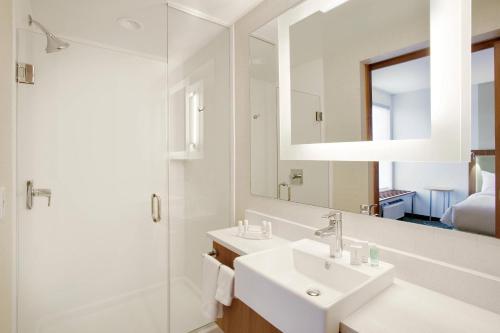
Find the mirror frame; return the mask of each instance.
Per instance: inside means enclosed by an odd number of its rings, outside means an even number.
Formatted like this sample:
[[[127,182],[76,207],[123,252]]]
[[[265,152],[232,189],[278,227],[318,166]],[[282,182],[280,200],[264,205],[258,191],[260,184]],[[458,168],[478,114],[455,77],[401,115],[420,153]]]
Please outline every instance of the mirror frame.
[[[431,139],[425,139],[320,143],[292,145],[291,120],[290,30],[291,26],[318,11],[332,10],[350,0],[307,0],[278,17],[279,86],[280,159],[285,160],[371,161],[458,161],[469,162],[471,157],[471,135],[470,131],[471,111],[471,0],[430,0],[431,96]]]

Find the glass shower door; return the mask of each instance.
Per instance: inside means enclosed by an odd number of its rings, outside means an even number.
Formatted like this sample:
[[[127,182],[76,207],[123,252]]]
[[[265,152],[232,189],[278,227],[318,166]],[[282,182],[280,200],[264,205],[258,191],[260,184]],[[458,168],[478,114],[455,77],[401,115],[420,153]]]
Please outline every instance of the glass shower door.
[[[168,16],[168,33],[169,49],[168,53],[169,119],[169,183],[170,237],[169,251],[170,259],[170,333],[184,333],[193,331],[212,322],[203,316],[201,310],[202,254],[210,251],[212,245],[206,235],[207,231],[228,227],[230,223],[231,206],[230,167],[230,92],[229,29],[169,7]]]
[[[33,64],[35,68],[35,85],[18,84],[17,137],[17,187],[19,238],[18,311],[18,333],[164,333],[168,331],[167,181],[166,110],[166,61],[70,40],[71,46],[63,51],[51,54],[45,52],[45,36],[25,30],[18,30],[18,62]],[[34,189],[51,189],[50,207],[46,197],[34,196],[31,210],[26,207],[27,181],[32,181]],[[152,204],[157,220],[159,203],[163,217],[156,224],[151,217]],[[153,193],[163,199],[162,203],[152,200]]]

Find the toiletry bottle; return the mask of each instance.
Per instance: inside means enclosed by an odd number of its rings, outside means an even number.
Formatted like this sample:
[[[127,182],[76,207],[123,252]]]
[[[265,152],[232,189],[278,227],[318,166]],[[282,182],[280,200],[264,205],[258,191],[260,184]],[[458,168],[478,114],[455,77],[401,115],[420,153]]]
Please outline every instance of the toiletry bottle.
[[[361,256],[362,246],[357,244],[354,244],[350,246],[350,264],[353,265],[361,265]]]
[[[372,267],[378,267],[379,265],[379,249],[376,244],[372,243],[370,243],[370,262]]]
[[[264,236],[268,235],[267,234],[267,223],[269,223],[265,220],[262,221],[261,234]]]
[[[267,224],[267,228],[266,233],[267,239],[271,239],[272,237],[272,223],[268,221]]]
[[[361,259],[362,263],[368,263],[369,261],[370,253],[369,242],[367,241],[360,241],[359,244],[360,245],[362,246],[361,255]]]
[[[242,236],[244,232],[243,221],[239,220],[237,225],[238,227],[237,235],[240,236]]]
[[[248,220],[245,219],[243,223],[243,229],[244,233],[247,233],[249,230],[249,225]]]

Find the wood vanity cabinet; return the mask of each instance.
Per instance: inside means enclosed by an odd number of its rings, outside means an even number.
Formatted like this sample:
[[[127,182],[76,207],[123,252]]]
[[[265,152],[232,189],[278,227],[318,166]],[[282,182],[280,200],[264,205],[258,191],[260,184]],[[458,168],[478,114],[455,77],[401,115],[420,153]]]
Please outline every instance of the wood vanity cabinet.
[[[268,322],[239,299],[234,298],[230,307],[224,306],[223,318],[217,320],[216,323],[224,333],[282,333],[280,331]],[[221,245],[216,242],[213,242],[213,247],[217,252],[217,259],[223,264],[234,269],[233,262],[239,255]]]

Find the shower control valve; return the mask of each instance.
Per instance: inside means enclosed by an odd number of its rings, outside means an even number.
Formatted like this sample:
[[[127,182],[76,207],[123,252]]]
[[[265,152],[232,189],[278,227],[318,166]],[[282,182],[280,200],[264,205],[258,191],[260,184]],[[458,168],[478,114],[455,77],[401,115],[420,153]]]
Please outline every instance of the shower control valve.
[[[26,205],[27,209],[31,210],[33,206],[33,197],[46,197],[48,200],[48,207],[50,207],[51,203],[51,199],[52,193],[50,189],[35,189],[33,186],[33,180],[32,182],[31,180],[27,182],[27,192]]]

